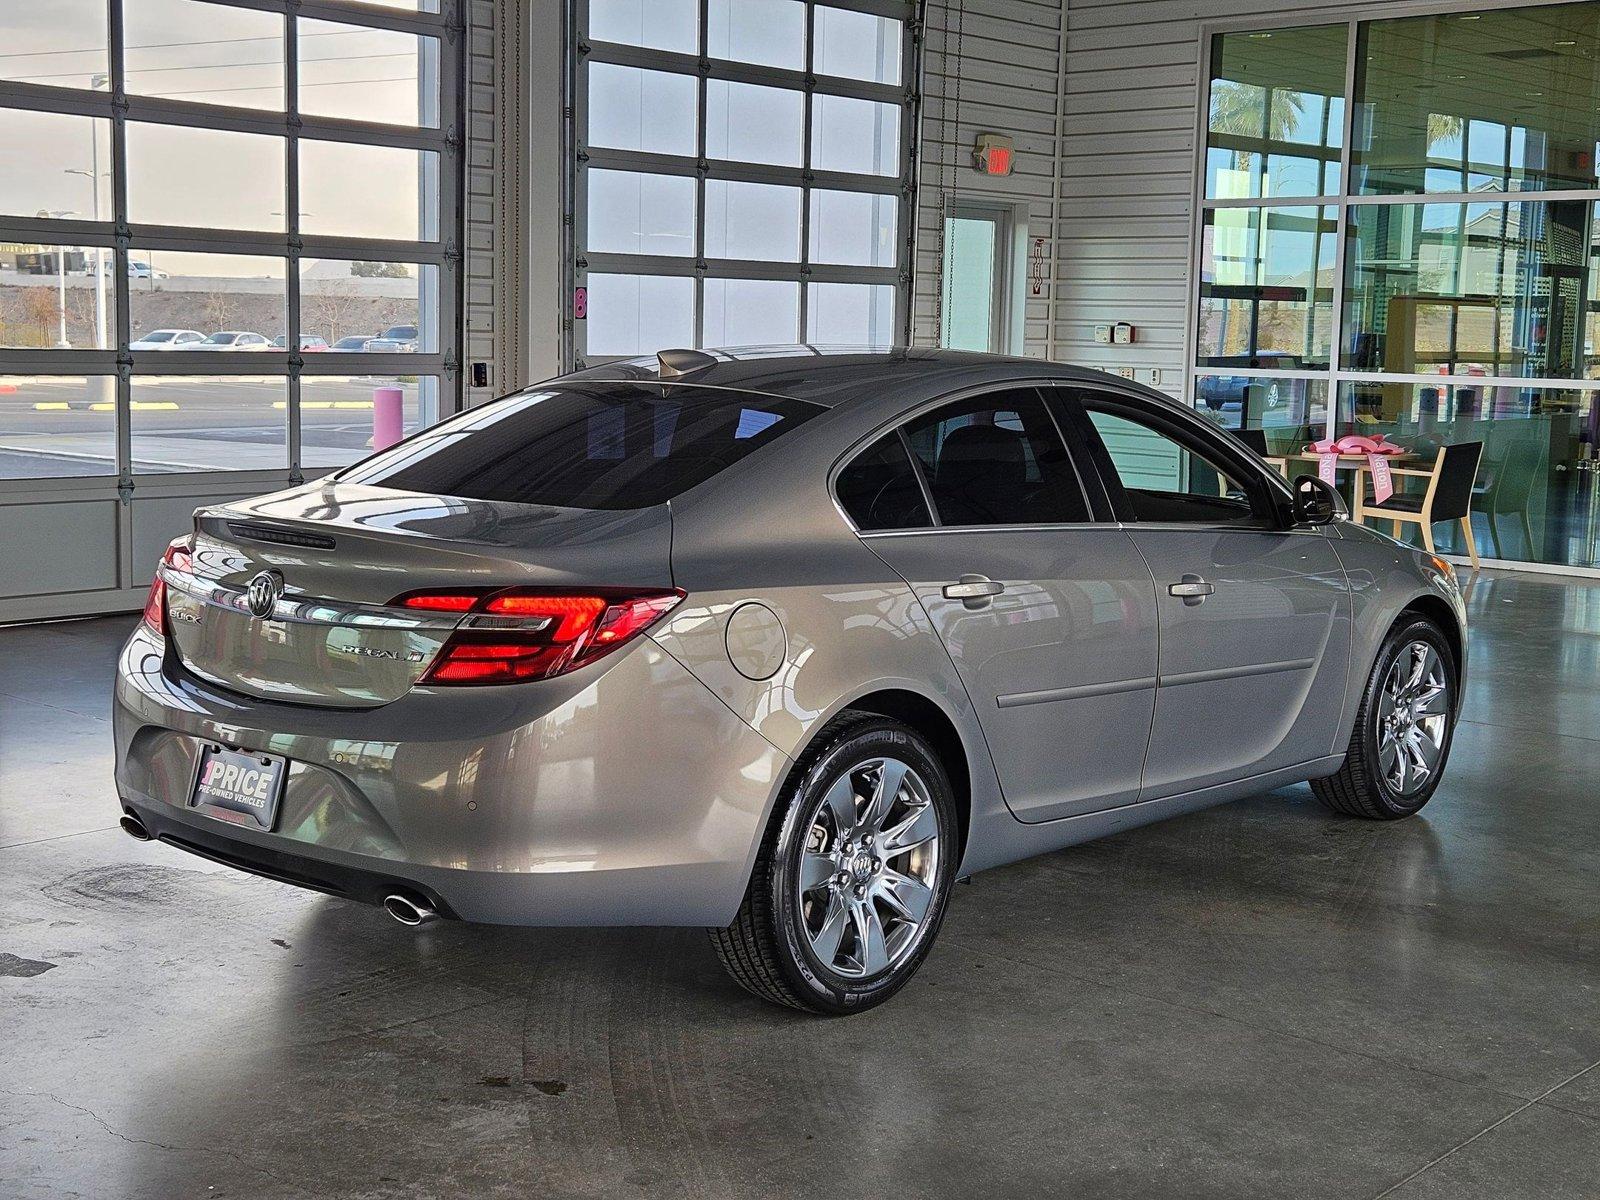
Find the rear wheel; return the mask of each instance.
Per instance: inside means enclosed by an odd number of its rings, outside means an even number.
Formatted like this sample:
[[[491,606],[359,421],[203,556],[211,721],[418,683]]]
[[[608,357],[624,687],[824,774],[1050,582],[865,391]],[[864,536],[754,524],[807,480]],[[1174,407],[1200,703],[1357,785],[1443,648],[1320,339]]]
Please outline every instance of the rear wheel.
[[[869,714],[848,713],[828,725],[797,766],[758,858],[743,903],[732,925],[710,933],[724,967],[742,987],[769,1001],[813,1012],[836,1015],[862,1011],[884,1001],[905,984],[924,959],[941,922],[956,868],[955,808],[948,780],[936,756],[918,733],[896,721]]]
[[[1369,676],[1344,764],[1334,776],[1312,781],[1313,792],[1329,807],[1345,814],[1375,819],[1395,819],[1413,814],[1425,805],[1439,785],[1449,752],[1456,715],[1457,671],[1450,645],[1433,622],[1420,617],[1398,626],[1388,635]]]

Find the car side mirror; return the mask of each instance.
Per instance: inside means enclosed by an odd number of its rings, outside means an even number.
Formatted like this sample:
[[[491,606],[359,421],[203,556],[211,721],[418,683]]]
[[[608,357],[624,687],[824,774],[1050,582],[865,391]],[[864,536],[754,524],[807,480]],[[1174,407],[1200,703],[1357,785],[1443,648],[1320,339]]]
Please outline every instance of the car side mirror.
[[[1293,517],[1296,525],[1315,527],[1328,525],[1334,521],[1348,516],[1348,510],[1340,493],[1316,475],[1302,474],[1295,479],[1293,486]]]

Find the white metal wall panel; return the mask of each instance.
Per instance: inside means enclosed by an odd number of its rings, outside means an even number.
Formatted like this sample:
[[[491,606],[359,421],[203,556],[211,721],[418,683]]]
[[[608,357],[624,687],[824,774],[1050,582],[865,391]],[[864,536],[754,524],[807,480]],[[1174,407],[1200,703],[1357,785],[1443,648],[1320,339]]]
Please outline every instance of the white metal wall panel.
[[[561,372],[562,320],[569,308],[561,273],[566,233],[562,151],[570,48],[566,0],[470,0],[466,15],[467,59],[464,266],[464,396],[470,407]],[[473,387],[472,364],[488,363],[487,386]]]
[[[466,175],[464,187],[464,311],[465,401],[470,407],[509,389],[515,371],[509,370],[505,353],[515,351],[517,289],[520,283],[508,269],[508,251],[514,260],[519,228],[514,209],[502,205],[502,185],[518,172],[507,170],[510,160],[522,161],[517,141],[516,57],[505,71],[507,46],[516,49],[523,5],[517,0],[472,0],[467,9]],[[472,387],[471,363],[485,362],[490,365],[489,387]]]
[[[494,181],[501,157],[496,90],[500,81],[498,52],[502,34],[499,7],[493,0],[473,0],[467,7],[467,75],[466,234],[462,256],[462,279],[467,289],[460,308],[466,324],[463,345],[466,362],[464,396],[469,407],[496,395],[496,335],[500,326],[496,297],[502,292],[497,252],[504,241],[500,223],[494,220]],[[472,366],[476,362],[490,363],[490,387],[472,387]]]
[[[1026,215],[1028,237],[1050,238],[1056,217],[1063,10],[1061,4],[1016,0],[932,0],[926,5],[921,36],[924,62],[912,334],[914,344],[938,343],[941,267],[941,216],[950,200],[999,201],[1015,205]],[[1046,357],[1050,352],[1051,256],[1047,254],[1043,294],[1037,298],[1024,294],[1024,349],[1031,356]],[[973,148],[979,133],[1012,135],[1016,152],[1014,173],[1006,178],[985,178],[974,169]]]

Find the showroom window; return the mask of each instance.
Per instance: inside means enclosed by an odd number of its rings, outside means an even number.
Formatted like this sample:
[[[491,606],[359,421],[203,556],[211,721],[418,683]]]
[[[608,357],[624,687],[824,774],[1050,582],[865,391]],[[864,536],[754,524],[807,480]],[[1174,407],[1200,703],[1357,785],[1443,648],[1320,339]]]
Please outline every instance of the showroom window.
[[[453,0],[387,6],[330,0],[54,0],[0,8],[0,492],[104,488],[124,504],[179,477],[228,473],[246,493],[316,475],[369,454],[376,440],[418,428],[454,408],[459,244],[459,29]]]
[[[586,0],[578,5],[580,22],[574,198],[576,222],[572,353],[579,364],[678,346],[742,346],[801,342],[883,346],[903,340],[909,255],[911,111],[915,76],[910,25],[914,6],[894,0]]]
[[[1383,437],[1402,448],[1410,469],[1431,469],[1443,444],[1483,442],[1482,462],[1472,497],[1477,537],[1493,558],[1581,569],[1600,566],[1600,470],[1594,469],[1600,426],[1600,199],[1600,3],[1584,1],[1495,10],[1485,7],[1382,20],[1241,28],[1209,36],[1204,158],[1199,178],[1190,396],[1198,409],[1229,428],[1263,429],[1272,454],[1294,453],[1320,438]],[[1436,531],[1446,552],[1465,552],[1460,528],[1454,522]]]

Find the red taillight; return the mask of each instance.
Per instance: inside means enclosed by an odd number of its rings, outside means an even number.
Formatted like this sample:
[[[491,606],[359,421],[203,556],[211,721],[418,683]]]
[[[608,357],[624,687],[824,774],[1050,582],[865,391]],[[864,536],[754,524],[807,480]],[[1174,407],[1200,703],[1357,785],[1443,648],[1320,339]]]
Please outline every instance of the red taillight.
[[[402,607],[425,610],[451,612],[468,612],[482,597],[482,593],[429,593],[423,592],[400,597],[391,603]]]
[[[493,596],[485,606],[484,611],[495,615],[526,618],[545,618],[557,622],[551,636],[558,643],[571,643],[593,628],[596,620],[606,611],[610,602],[605,598],[589,595],[544,595],[512,592]]]
[[[166,586],[158,570],[152,580],[143,611],[143,622],[158,635],[164,635],[164,625]],[[186,571],[190,570],[192,565],[192,536],[186,535],[170,542],[163,554],[160,565]]]
[[[570,671],[626,643],[677,605],[686,594],[679,590],[639,590],[599,589],[592,592],[514,588],[491,593],[419,592],[398,597],[393,603],[410,608],[463,613],[464,618],[420,681],[426,684],[492,684],[550,678]]]

